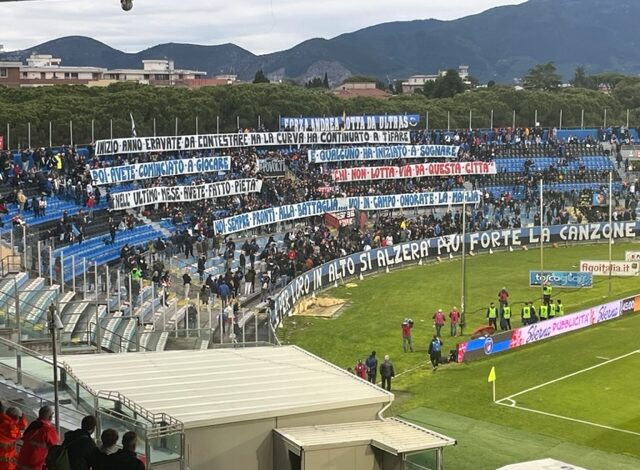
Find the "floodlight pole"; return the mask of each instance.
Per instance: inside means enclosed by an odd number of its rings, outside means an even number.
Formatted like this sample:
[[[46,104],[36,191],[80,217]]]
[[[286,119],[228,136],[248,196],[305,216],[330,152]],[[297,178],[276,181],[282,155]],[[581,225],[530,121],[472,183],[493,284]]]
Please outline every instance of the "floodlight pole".
[[[54,404],[54,408],[55,426],[58,434],[60,430],[59,405],[58,376],[57,345],[57,329],[56,325],[59,321],[59,317],[57,313],[57,304],[51,304],[49,308],[49,330],[51,335],[52,347],[53,371]],[[58,321],[56,321],[56,316],[58,316]]]
[[[18,289],[17,282],[17,278],[14,278],[15,311],[17,336],[18,336],[17,342],[20,346],[22,343],[21,317],[20,306],[20,293]],[[16,359],[17,383],[22,385],[22,357],[20,349],[16,349]]]
[[[461,316],[460,320],[461,330],[461,335],[464,323],[465,325],[465,293],[466,261],[465,255],[466,249],[466,240],[465,242],[466,234],[466,191],[463,196],[462,235],[462,256],[461,271],[462,269],[461,278],[461,294],[460,309]]]
[[[608,282],[608,294],[610,298],[612,294],[612,255],[613,233],[612,213],[613,211],[613,173],[611,170],[609,173],[609,224],[610,230],[608,248],[609,261]]]
[[[544,209],[543,186],[543,180],[541,177],[540,182],[540,190],[539,194],[540,204],[540,266],[541,274],[544,274],[544,239],[543,235],[544,215]],[[544,283],[541,283],[541,287],[544,288]]]

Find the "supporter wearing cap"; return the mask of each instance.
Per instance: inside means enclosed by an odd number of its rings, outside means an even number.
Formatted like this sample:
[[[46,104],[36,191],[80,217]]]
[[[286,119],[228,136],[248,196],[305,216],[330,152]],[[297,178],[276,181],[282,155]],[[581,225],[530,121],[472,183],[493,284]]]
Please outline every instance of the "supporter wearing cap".
[[[404,353],[408,351],[413,352],[411,333],[411,330],[413,326],[413,321],[410,319],[405,319],[401,325],[402,337],[402,348]]]

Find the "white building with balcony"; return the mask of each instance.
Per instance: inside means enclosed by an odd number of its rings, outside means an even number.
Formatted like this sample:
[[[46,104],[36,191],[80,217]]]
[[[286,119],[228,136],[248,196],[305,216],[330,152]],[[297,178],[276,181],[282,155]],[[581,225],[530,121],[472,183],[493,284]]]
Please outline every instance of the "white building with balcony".
[[[406,94],[410,94],[423,89],[424,85],[428,82],[432,82],[441,77],[445,76],[448,70],[446,69],[440,69],[437,74],[432,74],[424,75],[420,74],[409,77],[406,81],[402,82],[402,92]],[[469,65],[460,65],[457,70],[460,77],[464,83],[468,85],[470,84],[469,77]]]

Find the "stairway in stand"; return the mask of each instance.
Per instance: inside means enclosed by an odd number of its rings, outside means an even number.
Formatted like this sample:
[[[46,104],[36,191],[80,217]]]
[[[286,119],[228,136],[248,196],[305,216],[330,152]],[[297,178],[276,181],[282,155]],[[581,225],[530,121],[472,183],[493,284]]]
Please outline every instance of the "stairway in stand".
[[[140,212],[138,212],[133,209],[129,209],[125,212],[137,219],[141,221],[146,225],[152,226],[155,229],[163,234],[167,238],[171,236],[171,232],[164,226],[158,222],[155,222],[145,216]]]

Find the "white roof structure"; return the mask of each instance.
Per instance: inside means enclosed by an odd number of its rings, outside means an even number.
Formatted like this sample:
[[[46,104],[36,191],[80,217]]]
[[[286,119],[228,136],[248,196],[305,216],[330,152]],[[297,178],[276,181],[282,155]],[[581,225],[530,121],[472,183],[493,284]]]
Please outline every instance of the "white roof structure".
[[[395,455],[406,454],[455,445],[455,440],[413,424],[397,419],[340,424],[310,426],[290,428],[279,428],[275,431],[300,449],[311,450],[351,446],[361,444],[369,444],[384,451]]]
[[[501,467],[496,470],[587,470],[587,469],[569,464],[550,458],[545,459],[509,465]]]
[[[60,357],[79,379],[96,391],[118,392],[142,407],[154,413],[163,412],[183,422],[186,429],[212,425],[364,405],[379,404],[381,408],[393,400],[392,394],[295,346],[132,353],[124,354],[74,355]]]

